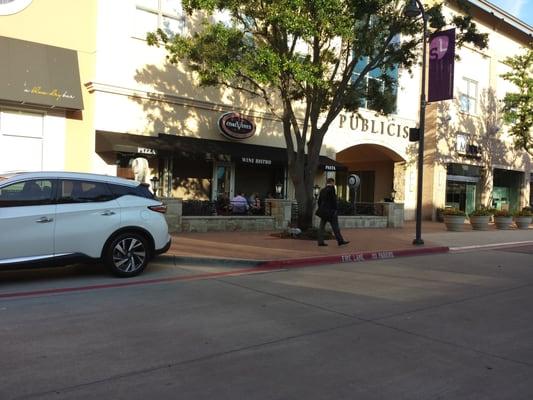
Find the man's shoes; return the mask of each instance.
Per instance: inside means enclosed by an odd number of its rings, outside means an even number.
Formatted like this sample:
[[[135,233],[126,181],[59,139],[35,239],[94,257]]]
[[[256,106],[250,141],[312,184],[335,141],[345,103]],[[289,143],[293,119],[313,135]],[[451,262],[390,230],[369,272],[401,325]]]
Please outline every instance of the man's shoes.
[[[344,240],[340,242],[339,241],[338,245],[341,246],[349,244],[351,242],[347,241]]]
[[[328,246],[328,244],[326,243],[318,243],[318,246]]]

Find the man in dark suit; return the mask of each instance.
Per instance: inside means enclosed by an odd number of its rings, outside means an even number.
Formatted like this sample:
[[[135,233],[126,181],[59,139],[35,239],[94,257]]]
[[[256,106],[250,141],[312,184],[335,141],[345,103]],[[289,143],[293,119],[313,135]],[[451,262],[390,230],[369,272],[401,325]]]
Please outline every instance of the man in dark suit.
[[[339,246],[348,244],[349,242],[344,240],[342,236],[339,228],[337,210],[337,198],[335,188],[335,180],[332,178],[327,178],[326,185],[320,192],[318,200],[318,208],[316,213],[321,219],[318,234],[318,246],[328,246],[324,241],[324,234],[325,224],[329,222]]]

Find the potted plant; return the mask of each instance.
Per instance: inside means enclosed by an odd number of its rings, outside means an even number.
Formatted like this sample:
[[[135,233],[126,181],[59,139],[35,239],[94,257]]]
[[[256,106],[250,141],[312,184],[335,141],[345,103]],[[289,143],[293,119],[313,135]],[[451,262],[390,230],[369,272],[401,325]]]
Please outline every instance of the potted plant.
[[[533,219],[533,214],[529,208],[528,207],[524,207],[523,209],[514,213],[514,221],[518,229],[528,229]]]
[[[454,231],[463,231],[465,218],[466,216],[465,212],[459,209],[455,208],[446,208],[442,210],[442,213],[447,230]]]
[[[513,220],[512,214],[507,210],[497,210],[494,214],[494,221],[497,229],[510,229],[512,224]]]
[[[472,229],[477,230],[488,230],[489,223],[490,219],[494,212],[493,208],[482,206],[478,207],[469,214],[469,218]]]

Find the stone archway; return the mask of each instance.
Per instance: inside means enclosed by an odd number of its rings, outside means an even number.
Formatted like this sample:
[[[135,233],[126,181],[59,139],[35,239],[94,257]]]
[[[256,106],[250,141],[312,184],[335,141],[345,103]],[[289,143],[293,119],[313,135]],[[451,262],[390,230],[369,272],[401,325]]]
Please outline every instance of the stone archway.
[[[406,162],[405,158],[393,150],[377,144],[370,144],[360,144],[344,149],[336,154],[336,160],[348,167],[348,174],[355,173],[361,176],[361,184],[357,201],[366,202],[377,202],[390,200],[393,196],[396,201],[404,202],[405,196],[405,178]],[[396,192],[392,196],[392,190]],[[347,197],[347,193],[343,194]]]

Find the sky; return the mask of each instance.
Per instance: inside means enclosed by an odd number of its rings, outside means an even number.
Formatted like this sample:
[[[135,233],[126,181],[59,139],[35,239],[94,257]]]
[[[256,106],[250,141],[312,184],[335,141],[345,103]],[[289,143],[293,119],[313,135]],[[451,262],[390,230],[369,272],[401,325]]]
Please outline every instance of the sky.
[[[491,3],[497,6],[506,11],[513,16],[517,17],[531,26],[533,26],[533,0],[487,0]]]

